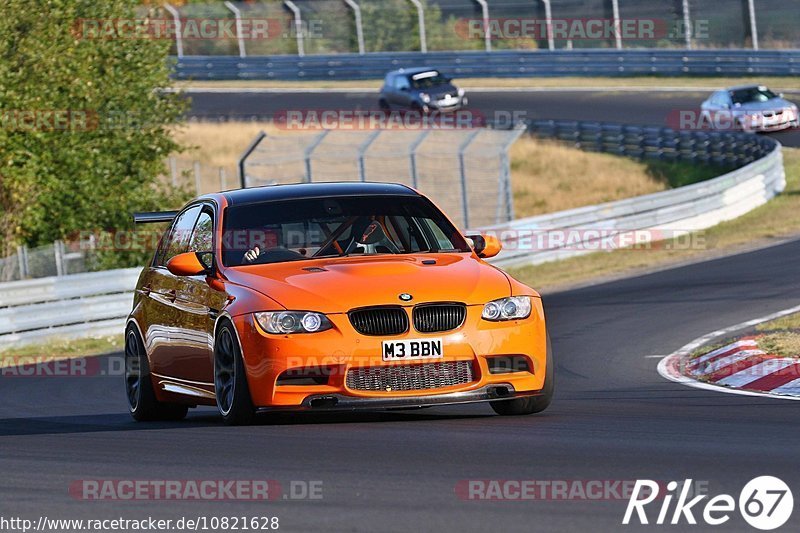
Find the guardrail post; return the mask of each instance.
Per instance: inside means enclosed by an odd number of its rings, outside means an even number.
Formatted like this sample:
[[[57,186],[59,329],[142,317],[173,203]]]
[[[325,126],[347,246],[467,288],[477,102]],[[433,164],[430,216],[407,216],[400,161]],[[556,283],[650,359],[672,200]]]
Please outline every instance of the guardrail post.
[[[418,188],[418,176],[416,156],[416,152],[418,148],[424,141],[430,133],[431,129],[427,129],[414,139],[409,148],[409,159],[412,182],[412,186],[416,189]]]
[[[63,254],[62,245],[61,241],[57,240],[53,242],[54,252],[54,257],[56,269],[56,276],[60,277],[65,275],[63,259]]]
[[[305,177],[305,181],[309,183],[313,182],[313,175],[311,161],[311,157],[314,151],[329,133],[330,130],[325,129],[318,135],[310,145],[306,148],[304,156],[305,162],[305,169],[306,173]]]
[[[295,25],[298,54],[301,57],[305,56],[304,42],[303,37],[303,28],[301,11],[292,0],[284,0],[284,4],[293,12]]]
[[[420,40],[420,51],[423,53],[427,53],[427,42],[425,24],[424,8],[419,0],[410,0],[411,2],[416,8],[418,16],[418,21]]]
[[[171,178],[171,182],[173,187],[177,187],[177,161],[175,157],[169,157],[169,165]]]
[[[752,46],[754,50],[759,50],[758,35],[756,13],[754,5],[754,0],[748,0],[748,7],[750,27]]]
[[[686,49],[691,50],[692,48],[692,38],[693,30],[691,20],[689,0],[682,0],[682,9],[684,30],[684,34]]]
[[[365,141],[360,145],[358,150],[359,166],[359,170],[360,180],[363,182],[367,181],[366,176],[365,162],[364,160],[366,152],[371,144],[375,141],[382,131],[383,130],[377,129],[372,133],[371,133]]]
[[[355,0],[345,0],[345,2],[354,12],[357,40],[360,55],[365,55],[365,43],[363,33],[363,29],[361,12],[360,7]]]
[[[491,38],[489,23],[489,8],[486,0],[474,0],[480,5],[482,12],[482,17],[484,29],[485,50],[489,53],[492,49]]]
[[[17,254],[19,266],[20,274],[20,279],[24,279],[28,277],[29,273],[29,266],[27,254],[27,247],[24,245],[17,247]]]
[[[243,34],[243,27],[241,15],[241,11],[233,4],[229,1],[225,1],[224,4],[229,10],[233,12],[235,19],[237,37],[239,52],[239,56],[243,58],[247,56],[246,55],[245,44]]]
[[[256,137],[245,150],[239,158],[238,164],[240,183],[240,188],[247,188],[246,177],[246,159],[252,154],[267,135],[264,131],[260,131]]]
[[[612,0],[612,5],[613,19],[615,39],[615,45],[617,49],[622,49],[621,27],[620,22],[619,4],[619,0]]]
[[[501,187],[499,193],[501,199],[498,203],[498,210],[496,214],[496,223],[501,222],[502,216],[500,210],[503,203],[505,203],[506,221],[510,221],[515,218],[511,177],[509,151],[514,142],[516,142],[523,133],[527,131],[527,127],[523,124],[514,126],[515,133],[502,145],[500,153],[501,165],[500,185]]]
[[[227,180],[226,171],[224,167],[219,167],[220,192],[226,190],[227,186]]]
[[[179,59],[183,58],[184,55],[182,37],[182,25],[179,12],[169,3],[165,3],[164,6],[167,11],[171,14],[174,20],[175,24],[176,52]]]
[[[476,129],[460,144],[458,153],[460,178],[461,184],[463,217],[464,225],[464,229],[469,228],[469,207],[465,160],[464,157],[465,151],[475,138],[479,135],[482,130],[480,129]]]
[[[546,30],[549,50],[554,50],[555,48],[553,33],[552,21],[552,17],[551,0],[542,0],[545,8]]]
[[[195,180],[196,194],[200,196],[201,190],[201,170],[199,161],[193,161],[193,172]]]

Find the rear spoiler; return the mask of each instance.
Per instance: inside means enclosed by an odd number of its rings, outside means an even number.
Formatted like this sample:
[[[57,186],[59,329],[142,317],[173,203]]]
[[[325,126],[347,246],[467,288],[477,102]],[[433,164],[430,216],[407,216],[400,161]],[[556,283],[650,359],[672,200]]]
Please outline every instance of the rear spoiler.
[[[153,223],[170,222],[176,217],[179,211],[164,211],[162,212],[148,212],[134,213],[134,224],[140,224]]]

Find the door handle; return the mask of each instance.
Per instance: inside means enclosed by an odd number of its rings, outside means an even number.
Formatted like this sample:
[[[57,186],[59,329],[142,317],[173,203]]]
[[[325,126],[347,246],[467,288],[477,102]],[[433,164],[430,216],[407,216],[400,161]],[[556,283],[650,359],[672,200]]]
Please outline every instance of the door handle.
[[[176,299],[177,294],[175,290],[170,290],[165,293],[165,297],[170,301],[174,303]]]
[[[147,296],[149,296],[152,291],[151,286],[147,285],[145,286],[143,286],[139,291],[142,295]]]

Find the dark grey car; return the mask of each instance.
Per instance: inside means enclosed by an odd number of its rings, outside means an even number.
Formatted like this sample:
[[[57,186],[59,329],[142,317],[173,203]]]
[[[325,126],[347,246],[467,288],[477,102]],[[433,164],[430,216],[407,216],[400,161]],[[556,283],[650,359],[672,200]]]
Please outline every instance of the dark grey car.
[[[390,72],[386,76],[380,94],[379,104],[382,110],[402,109],[417,111],[423,113],[456,111],[466,107],[468,100],[463,91],[452,84],[452,80],[435,69],[425,68],[414,68],[412,69],[402,69]]]
[[[799,126],[798,106],[783,98],[783,94],[776,94],[765,86],[755,85],[742,85],[714,92],[701,106],[704,120],[708,120],[712,126],[718,129],[738,129],[748,131],[774,131]]]

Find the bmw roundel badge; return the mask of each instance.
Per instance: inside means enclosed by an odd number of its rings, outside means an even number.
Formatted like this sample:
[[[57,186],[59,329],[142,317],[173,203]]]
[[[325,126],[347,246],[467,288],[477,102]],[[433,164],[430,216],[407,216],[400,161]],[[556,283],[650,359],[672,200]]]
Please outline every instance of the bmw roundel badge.
[[[407,293],[402,293],[399,295],[399,299],[403,301],[410,301],[414,298],[413,297],[411,294]]]

